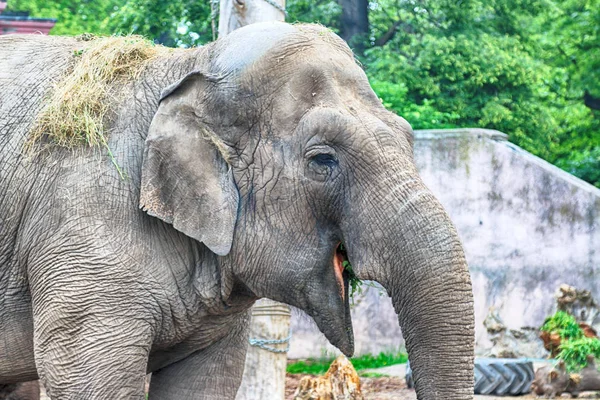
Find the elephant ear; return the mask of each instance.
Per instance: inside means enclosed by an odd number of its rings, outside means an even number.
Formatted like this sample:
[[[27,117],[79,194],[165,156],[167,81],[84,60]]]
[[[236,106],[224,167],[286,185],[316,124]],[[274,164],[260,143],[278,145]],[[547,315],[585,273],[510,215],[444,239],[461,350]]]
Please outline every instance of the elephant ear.
[[[210,97],[207,93],[211,85],[210,79],[202,73],[194,72],[163,91],[157,111],[151,123],[145,145],[142,173],[140,200],[140,207],[150,215],[172,224],[174,228],[206,245],[210,250],[219,255],[227,255],[231,249],[238,210],[239,196],[233,177],[231,169],[226,160],[225,148],[220,138],[205,125],[206,100]]]

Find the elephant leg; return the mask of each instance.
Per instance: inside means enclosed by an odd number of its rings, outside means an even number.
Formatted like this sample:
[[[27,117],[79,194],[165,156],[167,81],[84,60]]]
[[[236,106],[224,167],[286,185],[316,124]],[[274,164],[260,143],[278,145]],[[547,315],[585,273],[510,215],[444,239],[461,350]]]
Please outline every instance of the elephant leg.
[[[44,385],[49,396],[54,400],[144,399],[145,380],[148,355],[151,342],[148,329],[133,325],[129,321],[116,319],[108,323],[104,317],[92,316],[92,320],[103,320],[99,325],[86,318],[81,320],[81,325],[77,327],[65,325],[64,329],[56,326],[50,331],[45,331],[37,335],[35,353],[39,376]]]
[[[173,399],[184,400],[233,400],[241,383],[243,372],[248,341],[250,314],[246,311],[234,321],[228,334],[217,342],[202,350],[196,352],[180,361],[154,372],[151,377],[149,395],[149,400],[169,400]]]
[[[145,380],[148,356],[151,343],[149,331],[123,320],[116,319],[108,323],[104,320],[98,326],[82,319],[82,325],[76,328],[72,326],[43,333],[37,336],[35,353],[39,376],[44,385],[49,396],[54,400],[145,399]],[[67,329],[70,335],[64,334]]]
[[[44,268],[43,273],[32,273],[30,278],[33,308],[34,354],[39,377],[50,397],[54,400],[144,399],[145,379],[149,352],[153,339],[153,325],[156,312],[144,297],[145,292],[136,288],[121,271],[128,271],[125,267],[104,264],[67,266],[63,264]]]

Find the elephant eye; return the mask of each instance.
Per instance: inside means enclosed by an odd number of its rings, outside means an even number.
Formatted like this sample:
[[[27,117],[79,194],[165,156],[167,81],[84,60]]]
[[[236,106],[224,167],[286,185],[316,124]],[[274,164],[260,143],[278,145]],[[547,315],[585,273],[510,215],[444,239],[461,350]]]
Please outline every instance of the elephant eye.
[[[330,148],[326,149],[315,149],[306,154],[309,158],[308,165],[308,174],[314,179],[323,182],[331,177],[337,169],[339,162],[334,150]]]
[[[321,153],[323,154],[319,154],[315,155],[312,159],[313,160],[311,161],[320,166],[330,167],[331,168],[335,167],[338,163],[338,161],[334,154],[325,154]]]

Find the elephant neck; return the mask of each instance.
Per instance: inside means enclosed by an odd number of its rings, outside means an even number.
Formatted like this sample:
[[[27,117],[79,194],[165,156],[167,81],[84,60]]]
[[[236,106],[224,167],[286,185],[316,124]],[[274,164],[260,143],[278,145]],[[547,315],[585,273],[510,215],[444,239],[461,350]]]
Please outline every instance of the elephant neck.
[[[193,293],[193,297],[189,299],[189,304],[192,304],[196,315],[202,318],[205,314],[216,315],[224,315],[242,312],[250,308],[258,297],[253,293],[231,273],[231,256],[218,256],[202,244],[190,238],[191,245],[193,249],[188,266],[179,265],[175,266],[180,271],[174,271],[175,274],[187,274],[187,281],[192,283],[193,288],[180,288],[180,293]]]

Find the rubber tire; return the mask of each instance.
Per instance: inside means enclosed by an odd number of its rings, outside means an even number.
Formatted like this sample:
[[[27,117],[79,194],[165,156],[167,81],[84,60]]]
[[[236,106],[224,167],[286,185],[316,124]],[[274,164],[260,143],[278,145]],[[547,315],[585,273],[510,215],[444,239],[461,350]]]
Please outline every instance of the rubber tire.
[[[475,364],[475,394],[482,394],[505,395],[519,395],[529,393],[531,389],[531,384],[534,378],[534,372],[533,363],[524,359],[509,359],[477,358]]]
[[[531,388],[531,384],[534,378],[534,371],[532,362],[525,359],[476,358],[474,372],[475,378],[474,393],[486,395],[522,395],[530,392]],[[405,380],[408,388],[414,388],[414,382],[411,368],[407,361]]]

